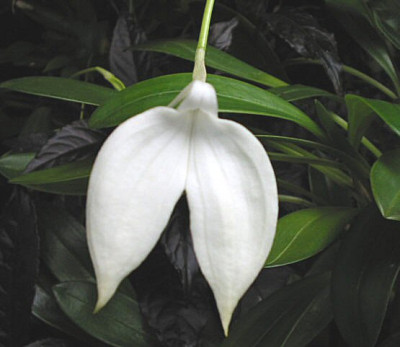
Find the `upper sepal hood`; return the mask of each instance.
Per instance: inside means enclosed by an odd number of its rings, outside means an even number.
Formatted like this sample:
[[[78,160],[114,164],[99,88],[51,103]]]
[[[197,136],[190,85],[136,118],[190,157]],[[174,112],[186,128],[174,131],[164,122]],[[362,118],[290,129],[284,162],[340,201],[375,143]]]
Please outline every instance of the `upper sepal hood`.
[[[101,149],[95,162],[89,184],[87,207],[87,228],[89,248],[95,269],[99,294],[97,309],[105,305],[123,278],[140,265],[155,245],[167,223],[171,213],[181,194],[186,191],[190,212],[191,228],[195,252],[201,269],[214,293],[224,330],[227,335],[232,314],[239,300],[254,280],[266,260],[274,238],[278,213],[278,200],[275,176],[267,154],[257,139],[244,127],[234,122],[218,118],[218,106],[215,90],[209,83],[194,81],[181,92],[169,107],[156,107],[126,121],[113,132]]]

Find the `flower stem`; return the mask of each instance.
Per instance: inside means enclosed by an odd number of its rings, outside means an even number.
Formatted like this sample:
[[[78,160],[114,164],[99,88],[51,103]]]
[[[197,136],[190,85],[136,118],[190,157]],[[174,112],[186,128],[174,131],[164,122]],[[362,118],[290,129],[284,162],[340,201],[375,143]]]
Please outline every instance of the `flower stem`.
[[[205,64],[205,56],[211,19],[213,9],[215,0],[207,0],[203,16],[202,24],[197,47],[195,58],[195,63],[193,73],[193,80],[199,80],[205,82],[207,74]]]
[[[343,72],[350,74],[360,79],[374,87],[378,89],[392,99],[397,99],[397,95],[394,92],[384,85],[370,76],[356,69],[346,65],[342,65]],[[286,66],[301,64],[314,64],[319,65],[323,64],[319,60],[302,58],[296,58],[290,60],[285,63]]]

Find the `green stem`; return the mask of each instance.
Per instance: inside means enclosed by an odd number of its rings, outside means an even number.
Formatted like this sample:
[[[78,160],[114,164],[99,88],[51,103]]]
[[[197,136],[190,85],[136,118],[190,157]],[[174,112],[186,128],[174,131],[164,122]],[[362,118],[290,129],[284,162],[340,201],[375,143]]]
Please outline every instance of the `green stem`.
[[[298,197],[286,195],[278,194],[279,202],[284,203],[289,203],[301,205],[306,207],[310,207],[315,206],[315,204],[305,199]]]
[[[368,138],[364,137],[362,137],[361,142],[375,157],[379,158],[382,154],[382,153]],[[345,130],[348,130],[348,124],[344,119],[339,116],[335,114],[333,114],[334,121],[341,127]]]
[[[392,99],[397,99],[397,95],[391,90],[387,87],[378,81],[366,74],[358,70],[346,65],[342,65],[342,70],[347,73],[352,75],[375,87]],[[321,65],[321,62],[318,60],[301,58],[291,59],[291,60],[287,61],[285,65],[290,66],[288,65],[307,64],[314,64]]]
[[[203,16],[202,24],[197,47],[195,58],[195,63],[193,73],[193,80],[199,80],[205,82],[207,74],[205,64],[205,56],[208,39],[211,18],[215,0],[207,0]]]
[[[126,88],[123,82],[110,72],[101,67],[97,66],[96,67],[92,67],[81,70],[77,72],[70,76],[70,78],[75,78],[81,75],[85,74],[86,77],[88,73],[93,72],[97,72],[101,74],[105,80],[107,80],[116,90],[120,91]]]
[[[397,97],[395,93],[385,86],[378,81],[369,76],[364,73],[349,66],[345,65],[342,66],[343,71],[361,79],[380,90],[389,97],[393,99],[397,99]]]

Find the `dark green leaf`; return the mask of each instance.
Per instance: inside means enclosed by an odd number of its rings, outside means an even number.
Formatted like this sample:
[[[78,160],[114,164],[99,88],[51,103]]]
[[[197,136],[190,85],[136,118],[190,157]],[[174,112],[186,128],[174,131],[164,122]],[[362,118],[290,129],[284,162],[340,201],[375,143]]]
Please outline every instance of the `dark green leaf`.
[[[102,105],[112,96],[116,93],[114,90],[89,83],[81,81],[58,77],[44,77],[26,77],[7,81],[0,84],[0,88],[4,88],[15,91],[52,98],[94,105]]]
[[[338,126],[335,121],[333,113],[328,111],[320,102],[316,100],[315,103],[317,114],[328,136],[329,142],[332,147],[339,149],[341,153],[346,154],[340,156],[340,158],[352,172],[356,178],[362,181],[368,178],[370,169],[369,165],[365,159],[351,145],[340,128]]]
[[[338,184],[342,186],[351,188],[353,185],[353,179],[341,170],[343,166],[342,164],[328,159],[322,159],[314,154],[292,143],[280,143],[277,141],[270,141],[269,146],[288,154],[273,153],[269,152],[271,159],[289,162],[304,163],[308,164],[329,177]]]
[[[21,175],[29,163],[34,157],[36,153],[18,153],[16,154],[6,154],[0,158],[0,174],[7,178],[7,179],[11,179]]]
[[[374,118],[373,111],[364,103],[360,101],[358,96],[347,94],[345,98],[347,108],[348,112],[348,137],[349,141],[354,148],[358,149],[360,143],[362,138],[367,131],[371,123]]]
[[[43,106],[35,109],[29,116],[19,134],[19,137],[28,136],[31,134],[44,133],[48,133],[51,129],[51,111],[52,111],[50,107]]]
[[[400,268],[400,254],[398,250],[400,246],[399,222],[388,221],[382,218],[377,210],[367,209],[354,222],[347,236],[343,241],[338,256],[332,279],[332,295],[335,319],[341,333],[348,344],[355,347],[370,347],[375,346],[379,335],[391,293]]]
[[[96,302],[97,292],[95,285],[90,283],[80,282],[65,282],[53,287],[53,291],[59,304],[62,309],[72,321],[85,331],[96,338],[112,346],[121,347],[141,346],[146,347],[151,346],[152,339],[144,330],[140,311],[137,302],[133,299],[123,294],[117,293],[103,309],[98,314],[93,314],[93,310]]]
[[[369,167],[367,163],[363,160],[357,161],[354,157],[350,156],[348,152],[352,153],[352,151],[343,151],[332,146],[322,144],[318,142],[296,138],[284,136],[266,135],[256,135],[261,141],[274,146],[274,143],[278,143],[295,144],[299,146],[306,147],[319,150],[337,158],[349,166],[349,168],[354,170],[358,175],[369,177]],[[304,157],[307,152],[303,152]],[[307,156],[311,158],[313,156]]]
[[[79,339],[84,334],[77,326],[73,324],[67,316],[62,312],[57,303],[52,293],[45,290],[40,284],[36,286],[35,298],[33,303],[32,310],[33,315],[42,321],[50,326],[55,328],[67,334],[75,337]]]
[[[269,89],[268,91],[290,102],[294,101],[303,100],[308,98],[321,97],[327,97],[333,99],[337,101],[342,101],[342,98],[334,94],[319,88],[311,87],[297,84],[294,85],[279,87]]]
[[[27,193],[19,189],[15,189],[14,193],[0,216],[0,337],[0,346],[23,346],[27,341],[29,329],[31,307],[34,295],[34,286],[37,274],[39,253],[38,252],[38,240],[36,230],[36,216],[34,207]]]
[[[61,282],[81,280],[94,282],[94,272],[89,253],[86,237],[86,232],[84,226],[63,209],[52,204],[42,203],[38,207],[38,228],[40,235],[40,240],[41,256],[44,263],[56,278]],[[135,294],[128,280],[124,280],[119,288],[123,292],[133,297]]]
[[[36,190],[50,193],[70,195],[86,195],[88,180],[92,166],[93,158],[89,158],[88,160],[79,161],[52,168],[37,171],[19,176],[9,181],[12,183],[17,184]]]
[[[364,98],[359,96],[353,95],[346,95],[346,103],[348,107],[350,113],[354,109],[358,109],[356,116],[361,117],[359,111],[362,110],[369,109],[370,114],[372,112],[376,114],[398,135],[400,135],[400,105],[380,100]],[[365,121],[361,119],[357,119],[357,122],[361,122],[362,127],[366,120],[368,123],[369,121],[368,117]],[[368,115],[368,110],[364,115]]]
[[[346,187],[341,186],[337,184],[333,181],[326,175],[317,170],[310,166],[308,169],[309,187],[314,197],[313,201],[320,204],[330,206],[353,206],[353,201],[351,197],[351,191]]]
[[[219,107],[220,112],[243,113],[264,115],[284,119],[294,122],[308,130],[318,137],[324,137],[324,134],[315,122],[300,110],[286,101],[265,90],[243,82],[229,78],[215,75],[208,75],[208,82],[212,84],[216,89],[218,95]],[[191,80],[191,74],[177,74],[153,78],[130,87],[120,92],[103,106],[97,109],[92,115],[88,125],[97,128],[115,126],[132,116],[142,112],[152,107],[168,105]]]
[[[371,10],[371,14],[372,20],[375,25],[392,44],[396,46],[397,49],[400,49],[400,22],[398,14],[400,13],[400,4],[399,0],[372,0],[367,2],[367,4]]]
[[[267,346],[294,347],[301,347],[305,346],[326,327],[332,318],[329,291],[329,274],[322,274],[324,275],[311,277],[298,281],[276,292],[266,299],[260,302],[257,306],[235,322],[232,326],[229,337],[223,343],[222,347],[263,347]]]
[[[371,184],[374,197],[377,204],[383,216],[388,219],[399,220],[400,222],[400,150],[396,150],[394,151],[388,152],[381,156],[373,166],[371,173]]]
[[[55,277],[61,282],[79,280],[94,281],[94,274],[86,241],[86,235],[84,227],[79,223],[63,209],[55,207],[51,204],[41,204],[38,208],[38,229],[40,234],[41,256],[44,263],[50,270]]]
[[[378,63],[387,74],[393,82],[397,89],[399,86],[398,76],[385,43],[379,35],[370,24],[366,18],[361,15],[368,16],[368,15],[365,11],[365,7],[361,1],[333,0],[325,0],[339,22],[352,38]]]
[[[287,85],[287,83],[238,59],[227,53],[208,45],[206,52],[206,65],[210,67],[250,81],[257,82],[270,87],[278,87]],[[141,50],[158,52],[170,54],[187,60],[194,61],[195,54],[197,46],[197,42],[192,40],[170,40],[166,41],[149,42],[144,44],[134,46],[134,50]]]
[[[275,239],[270,253],[265,266],[279,266],[296,262],[310,257],[314,255],[325,248],[338,237],[345,227],[357,213],[357,209],[334,207],[321,207],[317,208],[306,209],[294,212],[279,219]]]

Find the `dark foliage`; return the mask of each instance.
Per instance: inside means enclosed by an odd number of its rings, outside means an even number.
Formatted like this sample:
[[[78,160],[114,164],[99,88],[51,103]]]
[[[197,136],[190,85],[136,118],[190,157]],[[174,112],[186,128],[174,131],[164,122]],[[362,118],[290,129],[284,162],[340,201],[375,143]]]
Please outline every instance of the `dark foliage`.
[[[38,269],[38,238],[36,232],[36,219],[34,207],[29,197],[26,192],[20,189],[15,189],[13,194],[9,202],[3,210],[0,219],[0,340],[0,344],[6,346],[19,346],[29,340],[29,323],[35,283]]]
[[[293,265],[264,269],[240,302],[233,317],[230,338],[224,339],[214,298],[197,262],[190,232],[190,215],[186,197],[181,196],[157,245],[144,262],[118,290],[126,300],[128,296],[145,326],[143,330],[159,340],[153,346],[180,347],[259,346],[362,347],[387,347],[400,345],[399,246],[398,221],[383,219],[376,207],[367,211],[338,235],[336,241],[319,255]],[[348,154],[355,160],[365,159],[367,175],[361,179],[346,168],[342,171],[350,177],[351,189],[336,182],[318,167],[288,162],[273,162],[278,178],[292,184],[283,184],[279,194],[300,196],[311,207],[342,206],[363,208],[377,201],[371,189],[369,171],[380,155],[374,157],[364,145],[354,148],[349,135],[334,122],[334,115],[350,123],[350,109],[357,113],[355,118],[370,117],[371,109],[341,98],[342,94],[354,94],[391,102],[388,114],[395,123],[400,85],[397,74],[400,43],[399,1],[383,0],[350,1],[342,0],[217,0],[209,40],[211,45],[286,82],[314,86],[336,92],[336,97],[295,101],[294,105],[319,124],[327,136],[323,143]],[[0,80],[32,75],[71,77],[110,87],[100,74],[84,69],[99,66],[110,71],[127,86],[160,75],[191,71],[193,64],[171,56],[133,50],[135,44],[168,39],[197,39],[205,1],[175,0],[7,0],[0,4],[0,29],[7,34],[0,38]],[[88,331],[78,324],[82,316],[78,308],[71,319],[54,294],[54,289],[71,286],[70,281],[94,281],[84,230],[85,198],[81,196],[53,195],[39,191],[42,183],[29,185],[29,191],[16,188],[1,175],[0,180],[0,345],[33,347],[106,346],[100,336],[103,327]],[[16,161],[13,172],[30,173],[94,157],[108,133],[88,128],[87,119],[95,107],[40,97],[6,92],[0,89],[0,158],[20,153],[36,154],[30,163]],[[264,133],[299,138],[317,140],[295,123],[258,116],[222,115]],[[383,152],[398,147],[398,139],[381,115],[351,130],[369,138]],[[395,171],[398,161],[381,161],[383,169],[379,173],[389,182],[399,182]],[[333,154],[306,147],[310,154],[330,160],[335,168],[344,169]],[[371,76],[369,82],[346,72],[342,62]],[[280,204],[281,216],[303,207],[289,201]],[[37,226],[41,237],[41,265],[38,278],[38,245]],[[398,186],[385,186],[384,192],[393,191],[394,199]],[[293,154],[299,149],[291,142],[287,153]],[[79,191],[82,196],[86,190],[87,174]],[[67,181],[63,193],[72,193]],[[94,301],[95,289],[91,283],[90,294]],[[384,88],[376,87],[375,81],[383,82]],[[92,309],[86,305],[87,318]],[[399,218],[394,212],[389,218]],[[52,181],[50,185],[63,184]]]
[[[36,156],[29,164],[25,170],[26,173],[41,169],[48,168],[77,160],[84,159],[94,154],[100,147],[106,136],[101,132],[89,128],[86,121],[80,120],[61,128],[54,136],[50,138],[40,150]]]

